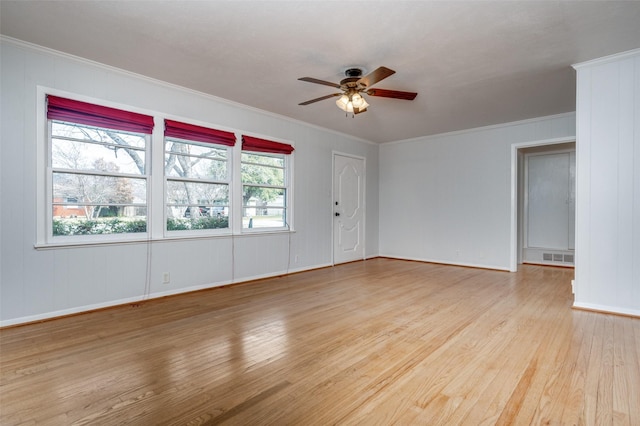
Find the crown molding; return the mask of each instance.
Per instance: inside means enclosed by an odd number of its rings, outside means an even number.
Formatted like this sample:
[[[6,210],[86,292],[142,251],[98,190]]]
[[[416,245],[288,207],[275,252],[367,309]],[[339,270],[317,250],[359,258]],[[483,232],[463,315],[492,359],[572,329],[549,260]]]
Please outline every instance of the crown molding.
[[[617,61],[629,58],[640,55],[640,48],[635,49],[610,55],[603,57],[579,63],[572,65],[573,68],[577,70],[581,68],[589,67],[608,63]]]
[[[329,133],[351,140],[371,145],[378,146],[379,144],[365,139],[327,128],[261,109],[192,89],[129,71],[85,58],[60,51],[0,34],[0,43],[4,43],[11,44],[17,47],[43,53],[103,69],[107,71],[142,80],[163,87],[204,98],[208,100],[227,105],[265,116]]]

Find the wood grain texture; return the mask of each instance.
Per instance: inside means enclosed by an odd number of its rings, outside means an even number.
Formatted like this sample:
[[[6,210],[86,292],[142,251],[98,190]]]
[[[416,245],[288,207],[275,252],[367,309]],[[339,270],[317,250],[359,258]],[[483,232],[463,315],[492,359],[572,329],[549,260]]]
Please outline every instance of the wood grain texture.
[[[374,259],[330,268],[183,295],[0,331],[0,424],[82,425],[87,424],[183,425],[256,424],[427,424],[431,425],[534,424],[640,424],[640,319],[573,310],[570,286],[573,270],[524,264],[518,273],[511,273],[388,259]]]

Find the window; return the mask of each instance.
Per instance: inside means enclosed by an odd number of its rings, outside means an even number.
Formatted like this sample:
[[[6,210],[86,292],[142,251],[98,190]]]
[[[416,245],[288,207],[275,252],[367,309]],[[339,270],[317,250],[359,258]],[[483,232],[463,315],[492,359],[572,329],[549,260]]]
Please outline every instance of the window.
[[[264,228],[288,228],[288,174],[289,154],[294,150],[290,145],[273,142],[247,136],[243,136],[243,142],[241,160],[243,223],[243,229]]]
[[[165,147],[164,170],[165,179],[166,231],[180,231],[229,228],[230,198],[230,147],[235,144],[235,134],[165,119]]]
[[[153,127],[153,117],[52,96],[48,96],[47,114],[49,133],[49,171],[48,178],[50,194],[50,237],[68,237],[81,235],[143,233],[147,232],[147,151],[149,136]]]
[[[47,144],[38,157],[38,203],[37,246],[95,243],[170,238],[183,238],[247,232],[287,231],[291,229],[292,207],[292,145],[237,134],[243,144],[236,144],[236,133],[167,119],[160,114],[153,116],[47,94],[44,89],[37,94],[43,101],[37,113],[46,115],[46,126],[40,127],[39,140]],[[154,132],[154,123],[164,123],[164,135],[160,129]]]

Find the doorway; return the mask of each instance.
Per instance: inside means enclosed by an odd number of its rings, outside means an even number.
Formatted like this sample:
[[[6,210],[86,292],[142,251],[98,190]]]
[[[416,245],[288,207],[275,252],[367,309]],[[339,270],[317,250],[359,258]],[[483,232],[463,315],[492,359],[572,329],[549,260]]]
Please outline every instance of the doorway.
[[[365,159],[349,155],[334,153],[333,164],[334,171],[333,178],[334,182],[333,195],[333,263],[337,264],[364,259],[364,222],[365,218],[364,197],[365,167]]]
[[[525,229],[529,227],[525,222],[525,154],[536,154],[568,152],[573,151],[574,160],[576,147],[575,137],[560,138],[511,144],[511,217],[510,234],[511,238],[510,249],[510,265],[509,270],[513,272],[517,271],[517,265],[523,263],[524,248],[535,245],[542,245],[539,240],[529,244]],[[575,226],[570,218],[575,216],[575,198],[565,195],[562,199],[570,209],[573,204],[573,215],[566,216],[567,245],[558,251],[547,250],[538,252],[541,258],[540,262],[528,261],[532,263],[542,263],[560,266],[572,266],[575,261],[573,247],[569,248],[569,241],[574,240]],[[538,224],[544,229],[544,220],[565,221],[564,217],[563,218],[544,219]],[[546,201],[538,200],[538,204],[544,212]],[[575,189],[575,173],[571,184]],[[555,250],[558,246],[552,247],[539,247]],[[528,256],[532,255],[533,251],[525,254]],[[542,165],[542,169],[550,166]],[[549,259],[550,254],[551,261],[543,259]],[[567,169],[567,174],[571,173]]]
[[[575,234],[575,144],[564,144],[551,147],[540,147],[523,149],[524,159],[524,181],[522,195],[522,256],[522,263],[531,263],[564,266],[574,266]]]

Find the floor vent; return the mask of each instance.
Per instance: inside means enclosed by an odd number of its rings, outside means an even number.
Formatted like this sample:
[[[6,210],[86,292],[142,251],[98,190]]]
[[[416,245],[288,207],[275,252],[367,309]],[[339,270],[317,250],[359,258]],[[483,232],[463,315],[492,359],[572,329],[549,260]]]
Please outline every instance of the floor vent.
[[[542,253],[542,260],[546,262],[555,262],[570,263],[574,263],[574,256],[573,254],[551,253]]]

